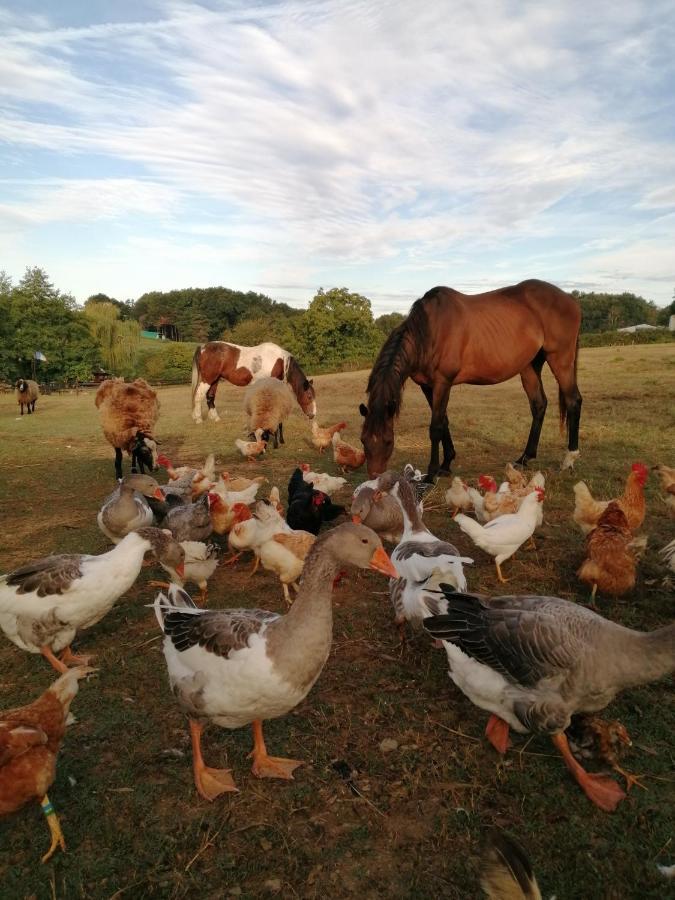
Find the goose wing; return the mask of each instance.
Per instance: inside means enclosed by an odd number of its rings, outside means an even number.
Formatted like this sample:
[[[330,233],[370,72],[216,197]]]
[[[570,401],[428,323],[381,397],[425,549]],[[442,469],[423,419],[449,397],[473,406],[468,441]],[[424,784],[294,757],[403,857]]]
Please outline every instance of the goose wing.
[[[26,594],[34,592],[40,597],[62,594],[69,590],[74,581],[82,576],[81,566],[85,556],[78,554],[62,554],[47,557],[32,561],[4,576],[0,580],[0,589],[4,585],[17,589],[12,594]]]

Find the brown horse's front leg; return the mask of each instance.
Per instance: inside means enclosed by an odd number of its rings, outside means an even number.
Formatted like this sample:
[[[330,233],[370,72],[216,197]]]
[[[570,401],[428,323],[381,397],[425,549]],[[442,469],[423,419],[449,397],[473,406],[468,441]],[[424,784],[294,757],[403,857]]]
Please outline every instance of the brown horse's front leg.
[[[429,435],[431,443],[431,455],[427,475],[428,480],[433,481],[437,474],[446,475],[450,473],[451,464],[456,455],[449,429],[449,423],[447,415],[447,407],[450,390],[450,384],[445,383],[436,386],[420,385],[424,395],[431,409],[432,415],[429,431]],[[439,442],[443,447],[443,464],[439,466]]]

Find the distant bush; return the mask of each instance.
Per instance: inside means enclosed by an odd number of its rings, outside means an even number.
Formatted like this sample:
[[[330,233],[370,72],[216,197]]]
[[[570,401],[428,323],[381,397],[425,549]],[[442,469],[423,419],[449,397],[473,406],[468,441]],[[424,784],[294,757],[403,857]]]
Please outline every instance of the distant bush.
[[[143,341],[139,354],[137,375],[151,382],[161,381],[178,384],[191,382],[191,366],[196,344],[192,343],[160,342]]]
[[[639,331],[632,333],[610,331],[582,334],[580,338],[580,347],[585,348],[608,346],[624,346],[638,344],[666,343],[675,341],[675,333],[665,329],[656,331]]]

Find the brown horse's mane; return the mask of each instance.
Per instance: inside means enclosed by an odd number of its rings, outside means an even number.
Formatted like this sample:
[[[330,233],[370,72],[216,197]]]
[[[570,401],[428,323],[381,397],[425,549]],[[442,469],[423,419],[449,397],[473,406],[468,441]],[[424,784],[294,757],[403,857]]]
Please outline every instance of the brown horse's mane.
[[[303,385],[307,379],[305,374],[301,368],[295,357],[290,355],[286,379],[287,382],[298,398],[303,391]]]
[[[392,332],[383,345],[371,371],[366,390],[369,398],[369,410],[368,425],[370,429],[377,430],[389,415],[399,416],[404,384],[410,373],[416,366],[420,365],[429,349],[429,325],[425,303],[429,293],[414,303],[407,318]]]

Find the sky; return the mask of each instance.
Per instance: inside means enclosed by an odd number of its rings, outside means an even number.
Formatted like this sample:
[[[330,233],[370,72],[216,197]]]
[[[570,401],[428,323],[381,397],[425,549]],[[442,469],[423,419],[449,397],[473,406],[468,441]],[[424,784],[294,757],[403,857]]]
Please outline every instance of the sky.
[[[151,290],[216,285],[259,292],[304,307],[319,287],[345,286],[372,299],[374,314],[407,310],[414,299],[441,283],[471,294],[538,276],[569,290],[632,291],[665,306],[675,289],[675,18],[672,0],[560,0],[556,3],[442,0],[301,0],[297,2],[169,2],[80,0],[0,2],[0,266],[17,281],[27,266],[41,266],[56,286],[82,301],[97,291],[125,300]]]

